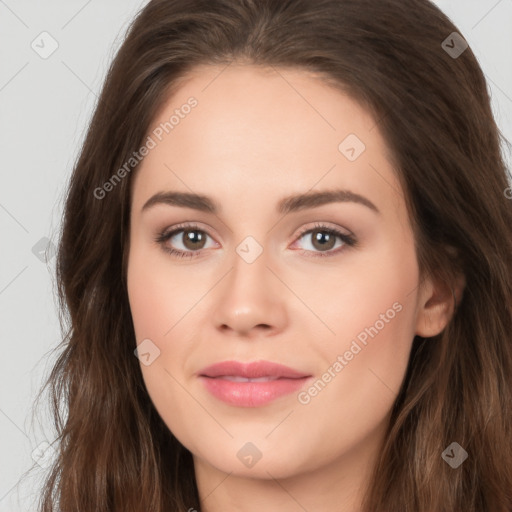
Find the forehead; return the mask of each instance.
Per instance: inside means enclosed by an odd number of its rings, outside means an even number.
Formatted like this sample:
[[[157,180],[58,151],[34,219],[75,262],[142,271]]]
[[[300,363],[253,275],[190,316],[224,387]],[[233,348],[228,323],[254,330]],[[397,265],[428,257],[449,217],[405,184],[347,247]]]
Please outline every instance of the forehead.
[[[134,202],[140,206],[150,193],[171,188],[225,196],[229,191],[234,198],[242,199],[240,195],[266,197],[275,193],[276,198],[317,188],[342,187],[375,197],[386,193],[396,196],[400,188],[387,157],[387,147],[378,130],[376,120],[355,101],[309,72],[295,69],[264,68],[247,65],[233,64],[228,66],[202,66],[194,69],[167,100],[153,120],[147,135],[154,139],[155,145],[143,160],[136,175]],[[382,190],[386,183],[389,190]]]

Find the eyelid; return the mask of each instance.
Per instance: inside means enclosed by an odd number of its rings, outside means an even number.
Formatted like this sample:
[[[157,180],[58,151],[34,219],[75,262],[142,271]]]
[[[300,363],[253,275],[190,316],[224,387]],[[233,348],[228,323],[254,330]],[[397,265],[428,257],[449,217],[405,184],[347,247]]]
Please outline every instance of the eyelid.
[[[215,238],[210,233],[210,231],[215,231],[211,226],[204,224],[191,221],[192,222],[185,222],[169,226],[158,231],[158,237],[164,237],[168,238],[174,236],[178,232],[182,231],[187,230],[199,231],[204,233],[211,238],[215,240]]]
[[[183,222],[158,231],[156,237],[154,238],[155,242],[163,245],[167,241],[174,237],[177,233],[188,230],[201,232],[214,241],[218,245],[214,237],[209,233],[210,227],[207,229],[201,227],[200,223],[192,222]],[[191,254],[192,255],[196,255],[205,251],[205,249],[201,249],[197,251],[183,251]],[[168,252],[172,252],[171,250],[163,249]],[[174,250],[177,252],[183,252],[180,250]]]
[[[343,235],[348,237],[351,236],[356,236],[352,232],[345,228],[341,228],[335,225],[331,226],[329,222],[315,221],[312,226],[310,225],[301,229],[296,237],[299,238],[305,234],[316,229],[320,230],[320,229],[336,231]],[[347,232],[342,232],[341,230],[345,230]]]
[[[315,231],[322,231],[331,234],[342,241],[342,246],[336,249],[332,249],[325,251],[312,251],[303,249],[299,249],[300,253],[307,257],[316,258],[321,257],[319,258],[333,257],[354,247],[358,246],[358,241],[355,235],[350,230],[346,230],[348,233],[343,232],[342,230],[347,228],[341,228],[337,226],[331,226],[328,222],[316,221],[313,226],[304,227],[295,238],[294,244],[306,235]]]

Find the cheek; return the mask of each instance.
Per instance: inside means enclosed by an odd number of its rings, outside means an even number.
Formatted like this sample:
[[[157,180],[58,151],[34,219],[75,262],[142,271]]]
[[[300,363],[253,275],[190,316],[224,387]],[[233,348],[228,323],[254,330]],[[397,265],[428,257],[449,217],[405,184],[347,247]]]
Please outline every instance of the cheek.
[[[332,300],[325,318],[336,334],[333,340],[320,348],[325,367],[316,386],[306,391],[304,402],[309,400],[318,413],[329,408],[329,403],[342,403],[345,411],[353,411],[361,421],[371,423],[387,413],[397,395],[405,375],[415,331],[416,296],[414,292],[418,282],[418,268],[413,244],[385,245],[382,251],[374,252],[372,260],[359,261],[332,294]]]
[[[341,376],[338,382],[340,389],[351,389],[353,397],[360,396],[354,403],[354,407],[357,402],[369,405],[373,398],[389,403],[397,395],[405,373],[409,357],[412,341],[414,336],[411,319],[414,309],[410,303],[403,300],[394,302],[392,306],[379,309],[371,320],[359,328],[357,333],[339,351],[335,359],[343,365],[337,367]]]
[[[363,253],[355,253],[345,260],[336,274],[315,275],[315,288],[313,294],[309,296],[310,304],[314,306],[333,332],[331,340],[321,352],[330,359],[351,349],[352,342],[357,341],[362,349],[354,359],[363,361],[367,358],[385,358],[390,354],[397,360],[401,357],[406,359],[414,334],[416,299],[415,291],[418,285],[419,272],[414,247],[412,240],[397,238],[392,242],[377,241],[374,246]],[[358,350],[356,345],[353,352]]]
[[[185,430],[182,418],[190,417],[190,408],[194,405],[190,395],[183,387],[182,368],[193,346],[187,342],[193,334],[185,329],[187,311],[190,307],[189,303],[193,300],[190,286],[185,286],[185,282],[180,282],[180,274],[175,270],[171,273],[163,258],[155,257],[139,247],[134,247],[129,258],[127,281],[129,300],[136,338],[136,343],[151,354],[148,364],[144,364],[143,358],[139,359],[143,380],[151,401],[168,428],[181,439],[188,439],[186,429],[193,430],[188,423]]]
[[[413,334],[411,319],[414,313],[413,301],[409,298],[389,303],[397,296],[382,296],[381,308],[377,303],[362,316],[351,319],[350,327],[355,334],[344,338],[322,354],[326,363],[309,387],[305,388],[300,394],[290,427],[294,432],[304,430],[317,440],[315,455],[319,460],[330,461],[335,453],[340,454],[356,446],[370,445],[374,433],[384,427],[405,376]],[[287,432],[283,429],[283,443]],[[381,312],[386,320],[380,319]]]
[[[130,254],[128,266],[127,281],[129,301],[138,344],[144,338],[164,341],[170,339],[172,332],[187,313],[200,299],[202,291],[191,285],[191,282],[186,273],[178,267],[170,265],[166,260],[166,256],[158,253],[158,251],[134,247]]]

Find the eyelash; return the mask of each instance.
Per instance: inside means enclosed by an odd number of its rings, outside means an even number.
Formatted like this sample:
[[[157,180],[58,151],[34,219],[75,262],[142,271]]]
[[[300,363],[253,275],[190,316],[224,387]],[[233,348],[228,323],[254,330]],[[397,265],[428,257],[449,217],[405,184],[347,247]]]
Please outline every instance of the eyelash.
[[[305,235],[313,232],[319,230],[330,235],[334,235],[342,240],[344,244],[341,248],[324,252],[318,251],[301,250],[304,254],[314,252],[314,256],[309,255],[308,257],[331,257],[345,250],[344,247],[356,247],[357,241],[353,236],[342,233],[334,228],[319,223],[310,228],[306,228],[298,235],[297,240],[301,239]],[[205,231],[195,224],[181,224],[176,226],[172,231],[162,231],[156,236],[155,241],[162,246],[163,250],[175,257],[182,258],[193,258],[199,256],[204,250],[192,251],[183,251],[168,247],[163,244],[178,233],[185,230],[194,231],[198,231],[207,234]]]

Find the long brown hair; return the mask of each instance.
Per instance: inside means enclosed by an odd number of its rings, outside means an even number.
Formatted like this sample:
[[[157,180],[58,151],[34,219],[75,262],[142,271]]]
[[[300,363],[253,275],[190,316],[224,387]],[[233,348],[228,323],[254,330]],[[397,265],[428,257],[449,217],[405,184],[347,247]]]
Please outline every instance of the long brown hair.
[[[49,386],[58,444],[58,456],[46,479],[39,511],[121,512],[201,510],[191,453],[178,442],[158,415],[145,388],[135,351],[136,343],[126,288],[126,270],[131,186],[136,166],[110,188],[105,198],[97,193],[142,145],[156,113],[191,68],[202,63],[226,66],[236,61],[277,68],[294,68],[313,72],[355,99],[374,116],[377,130],[383,135],[405,194],[414,233],[421,276],[431,275],[450,283],[462,273],[467,283],[450,323],[440,335],[427,339],[415,337],[405,380],[394,405],[387,436],[365,496],[364,511],[379,512],[509,512],[512,508],[512,201],[507,198],[508,179],[501,145],[505,141],[493,118],[486,80],[470,47],[457,56],[450,48],[461,48],[462,40],[453,38],[457,28],[437,7],[427,0],[151,0],[136,17],[112,63],[68,186],[56,267],[60,309],[66,312],[65,334],[56,363],[42,390]],[[469,453],[467,459],[455,470],[442,459],[442,452],[455,441]]]

